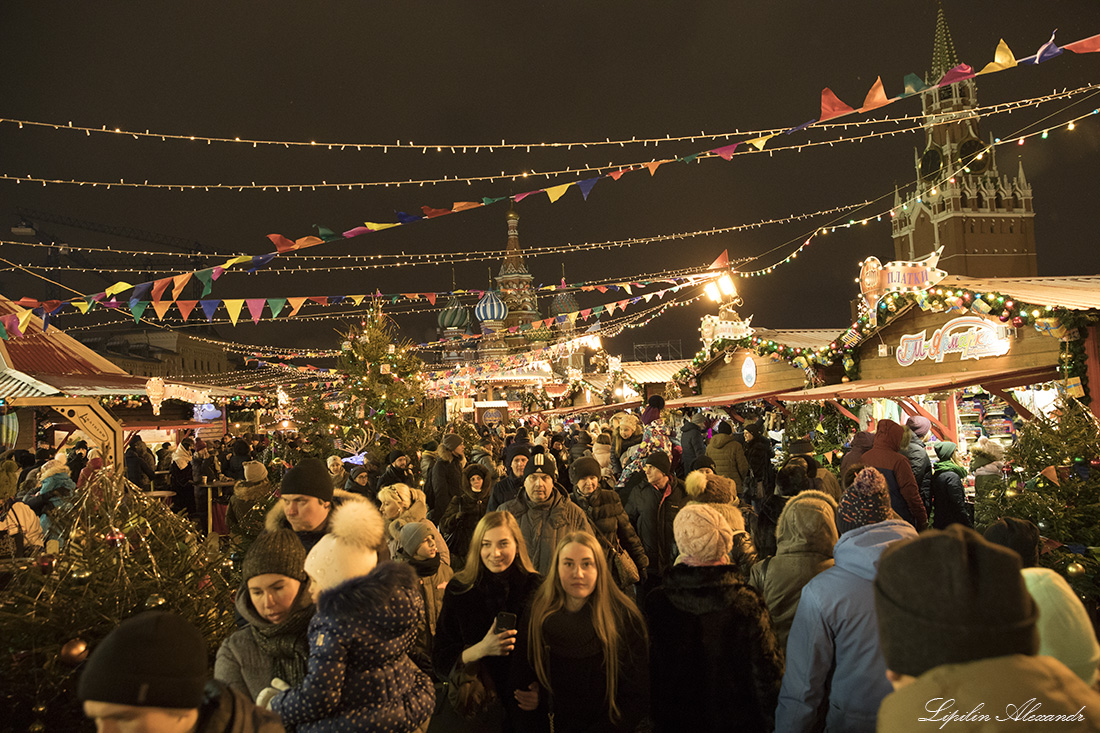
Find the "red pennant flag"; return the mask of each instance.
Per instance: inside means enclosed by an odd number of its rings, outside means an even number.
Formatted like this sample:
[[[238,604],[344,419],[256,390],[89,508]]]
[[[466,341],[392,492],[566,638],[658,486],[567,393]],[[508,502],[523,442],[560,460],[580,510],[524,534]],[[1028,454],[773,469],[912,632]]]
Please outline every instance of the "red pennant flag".
[[[436,209],[426,206],[422,206],[421,208],[426,218],[433,218],[452,213],[452,211],[447,209]]]
[[[180,313],[184,321],[187,321],[192,311],[199,301],[195,300],[176,300],[175,302]]]
[[[266,237],[275,245],[278,252],[284,252],[291,251],[297,248],[296,243],[280,234],[270,234]]]
[[[723,269],[729,266],[728,254],[728,250],[724,250],[708,268],[709,270],[719,269]]]
[[[731,160],[739,144],[740,143],[734,143],[734,144],[721,147],[710,151],[727,161]]]
[[[324,306],[328,304],[328,296],[313,296],[308,298],[309,301],[316,303],[320,305]]]
[[[607,287],[603,286],[596,286],[596,290],[597,290],[602,293],[606,293],[607,291]]]
[[[430,303],[430,304],[434,306],[436,302],[436,293],[432,292],[433,293],[426,293],[424,294]]]
[[[155,281],[152,290],[152,300],[156,302],[161,300],[164,292],[172,281],[172,278],[165,278]]]
[[[608,176],[617,181],[623,174],[632,170],[628,168],[626,169],[622,169],[609,173]]]
[[[1100,52],[1100,34],[1065,45],[1062,48],[1079,54]]]
[[[830,89],[826,87],[822,90],[821,97],[821,114],[819,120],[821,122],[840,116],[854,112],[854,109],[842,102]]]
[[[588,319],[591,314],[592,309],[588,308],[581,311],[580,312],[581,317],[586,320]]]

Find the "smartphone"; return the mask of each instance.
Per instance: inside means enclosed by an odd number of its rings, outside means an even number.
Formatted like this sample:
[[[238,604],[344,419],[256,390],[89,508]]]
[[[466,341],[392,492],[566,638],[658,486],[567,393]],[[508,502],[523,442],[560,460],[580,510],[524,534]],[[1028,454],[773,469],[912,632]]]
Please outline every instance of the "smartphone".
[[[507,612],[499,612],[496,618],[495,625],[496,634],[504,631],[516,629],[517,617],[515,613]]]

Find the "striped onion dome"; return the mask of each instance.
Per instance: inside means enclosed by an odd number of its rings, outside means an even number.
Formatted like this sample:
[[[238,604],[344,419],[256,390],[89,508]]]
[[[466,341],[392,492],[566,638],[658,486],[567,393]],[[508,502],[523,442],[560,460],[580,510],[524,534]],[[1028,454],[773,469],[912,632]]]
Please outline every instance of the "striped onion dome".
[[[475,309],[475,316],[480,321],[502,321],[508,316],[508,308],[494,290],[488,290],[479,301]]]
[[[470,324],[470,317],[468,309],[460,303],[456,296],[452,296],[445,307],[440,313],[437,320],[438,326],[442,329],[464,329]]]
[[[550,311],[550,315],[555,316],[562,315],[578,311],[579,307],[578,303],[572,292],[568,291],[564,291],[559,293],[551,300]]]

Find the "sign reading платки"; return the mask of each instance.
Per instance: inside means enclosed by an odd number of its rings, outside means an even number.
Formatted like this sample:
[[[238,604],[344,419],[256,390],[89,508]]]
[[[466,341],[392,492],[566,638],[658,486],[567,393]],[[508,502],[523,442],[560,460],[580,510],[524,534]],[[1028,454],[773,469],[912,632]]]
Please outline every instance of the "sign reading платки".
[[[914,334],[902,335],[896,351],[896,360],[902,367],[909,366],[920,360],[931,359],[940,364],[947,354],[959,353],[962,360],[1005,355],[1011,346],[1005,328],[975,316],[964,316],[949,321],[927,337],[927,330]]]

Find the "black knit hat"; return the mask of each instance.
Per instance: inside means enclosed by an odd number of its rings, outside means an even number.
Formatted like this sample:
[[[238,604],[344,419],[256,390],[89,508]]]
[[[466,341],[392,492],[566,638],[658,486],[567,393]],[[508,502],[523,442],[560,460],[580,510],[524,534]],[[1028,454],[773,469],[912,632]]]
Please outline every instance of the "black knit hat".
[[[130,706],[184,709],[198,709],[203,700],[203,690],[207,677],[206,643],[198,630],[181,616],[167,611],[148,611],[125,620],[94,648],[78,683],[78,697],[85,701],[89,700]]]
[[[718,424],[717,431],[720,434],[732,435],[733,431],[732,427],[727,421],[723,421]]]
[[[594,458],[590,456],[583,456],[572,463],[569,468],[569,480],[574,486],[581,480],[588,477],[596,477],[598,480],[602,474],[602,470],[598,461]]]
[[[524,478],[536,473],[547,475],[556,480],[557,476],[556,462],[553,457],[543,452],[539,452],[534,454],[527,463],[524,470]]]
[[[324,461],[318,458],[308,457],[301,460],[284,474],[280,486],[280,493],[284,495],[298,495],[313,496],[324,502],[328,502],[332,500],[334,488],[331,475]]]
[[[751,434],[756,438],[761,437],[764,433],[764,425],[760,422],[750,422],[745,425],[744,432]]]
[[[1025,585],[1017,554],[986,541],[976,532],[955,523],[946,530],[928,530],[916,538],[894,543],[882,555],[874,585],[881,649],[889,670],[917,677],[934,667],[1014,654],[1035,655],[1038,649],[1037,608]]]
[[[653,467],[667,475],[671,475],[672,471],[670,457],[663,451],[655,451],[646,458],[644,465]]]
[[[306,553],[304,547],[294,531],[284,527],[260,533],[249,548],[241,565],[242,581],[246,583],[255,576],[272,573],[286,576],[301,581],[306,579],[304,568]]]
[[[695,459],[689,468],[689,472],[699,470],[703,468],[709,468],[713,471],[715,469],[716,465],[713,459],[706,455],[701,455]]]
[[[394,463],[398,458],[405,456],[405,452],[398,450],[392,450],[387,456],[386,461],[386,465],[390,465]]]
[[[1016,552],[1020,556],[1023,568],[1038,566],[1039,549],[1041,541],[1039,530],[1035,524],[1028,520],[1011,517],[1002,517],[987,528],[982,535],[988,541],[1008,548]]]

